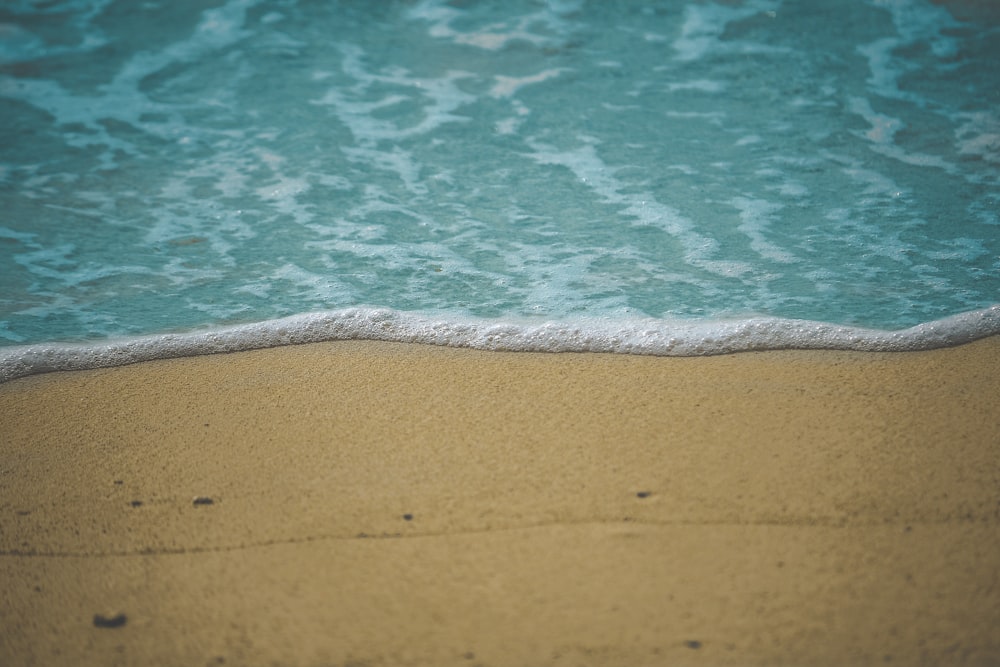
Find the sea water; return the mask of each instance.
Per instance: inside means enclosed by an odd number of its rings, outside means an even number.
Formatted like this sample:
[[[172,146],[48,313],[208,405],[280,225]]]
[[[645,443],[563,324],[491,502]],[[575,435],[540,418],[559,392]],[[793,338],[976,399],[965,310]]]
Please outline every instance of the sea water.
[[[1000,12],[989,4],[917,0],[411,1],[227,0],[8,0],[0,12],[0,381],[33,372],[318,340],[365,338],[517,350],[591,350],[655,354],[702,354],[787,347],[903,350],[948,345],[1000,332]]]

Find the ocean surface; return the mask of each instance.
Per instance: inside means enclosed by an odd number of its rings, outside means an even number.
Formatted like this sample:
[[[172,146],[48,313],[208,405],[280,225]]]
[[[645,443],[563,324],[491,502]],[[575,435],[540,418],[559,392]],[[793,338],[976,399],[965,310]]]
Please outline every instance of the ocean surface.
[[[328,339],[367,338],[518,350],[581,350],[690,355],[791,347],[902,350],[950,345],[1000,332],[1000,4],[919,0],[534,1],[104,0],[7,0],[0,12],[0,380],[41,371]]]

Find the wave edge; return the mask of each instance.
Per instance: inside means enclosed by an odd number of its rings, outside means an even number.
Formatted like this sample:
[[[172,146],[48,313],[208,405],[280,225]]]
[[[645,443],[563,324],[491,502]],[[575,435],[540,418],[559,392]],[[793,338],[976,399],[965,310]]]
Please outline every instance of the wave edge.
[[[354,307],[346,309],[302,314],[262,322],[181,333],[157,334],[95,342],[66,344],[46,343],[0,348],[0,382],[47,372],[112,367],[153,360],[231,352],[327,341],[360,340],[426,344],[493,351],[618,353],[657,356],[707,356],[752,351],[788,349],[887,352],[925,350],[953,346],[1000,334],[1000,303],[984,309],[962,313],[901,330],[890,331],[803,320],[768,317],[710,321],[642,319],[631,320],[587,319],[568,321],[523,322],[477,319],[436,319],[430,316],[381,308]]]

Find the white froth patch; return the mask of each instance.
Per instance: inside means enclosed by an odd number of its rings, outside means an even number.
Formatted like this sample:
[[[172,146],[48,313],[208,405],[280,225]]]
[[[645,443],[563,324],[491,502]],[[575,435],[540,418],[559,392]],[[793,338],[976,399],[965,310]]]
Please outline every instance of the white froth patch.
[[[777,189],[780,194],[788,197],[801,199],[808,196],[811,191],[804,185],[791,179],[788,179],[779,185]]]
[[[257,281],[259,282],[248,283],[235,288],[233,291],[236,293],[243,293],[252,295],[262,299],[267,299],[272,292],[274,285],[268,281]]]
[[[496,83],[491,88],[488,94],[492,97],[497,99],[510,97],[517,93],[521,88],[525,86],[542,82],[559,76],[562,72],[567,71],[567,68],[555,68],[545,70],[533,75],[521,77],[511,77],[500,75],[495,76]]]
[[[868,81],[869,86],[880,95],[884,97],[907,97],[899,90],[897,81],[901,72],[897,71],[895,61],[891,53],[900,45],[900,39],[891,37],[884,37],[867,44],[858,46],[856,50],[868,60],[870,75]]]
[[[668,118],[681,119],[687,120],[692,119],[705,120],[717,125],[727,118],[725,112],[720,111],[704,112],[694,112],[667,110],[662,113]]]
[[[769,184],[764,187],[769,191],[776,191],[785,196],[798,199],[808,196],[811,192],[805,185],[785,172],[772,167],[766,167],[754,171],[754,173],[761,178],[781,181],[776,184]],[[780,158],[775,158],[773,162],[780,162]]]
[[[895,198],[906,196],[907,193],[898,186],[895,181],[881,173],[870,169],[866,169],[859,167],[842,169],[844,173],[854,180],[861,183],[865,186],[863,193],[869,195],[880,195]]]
[[[373,74],[362,65],[363,51],[358,46],[346,45],[340,47],[343,55],[342,70],[358,83],[346,90],[340,85],[333,87],[319,99],[310,101],[314,104],[332,107],[338,119],[347,126],[363,148],[384,140],[398,140],[428,133],[447,123],[468,122],[470,118],[452,113],[461,107],[476,101],[476,96],[462,91],[458,85],[459,81],[474,76],[468,72],[452,70],[437,78],[412,77],[404,70],[397,68],[388,73]],[[415,125],[403,127],[391,120],[376,118],[371,115],[372,111],[401,104],[412,104],[414,100],[429,100],[429,104],[421,105],[423,119]],[[351,98],[362,96],[375,84],[387,84],[411,89],[412,95],[389,94],[374,102],[360,102]]]
[[[131,91],[137,90],[141,80],[175,62],[190,62],[201,58],[250,36],[252,32],[244,28],[247,10],[259,3],[259,0],[230,0],[222,6],[205,10],[199,23],[191,35],[186,39],[175,42],[160,52],[143,51],[138,53],[129,60],[116,77],[110,88]]]
[[[623,105],[615,104],[607,102],[601,102],[601,106],[606,109],[610,111],[617,112],[625,112],[635,110],[642,108],[638,105]]]
[[[298,224],[305,224],[313,218],[314,214],[305,207],[298,203],[297,197],[309,191],[312,186],[308,178],[301,176],[290,176],[283,173],[282,168],[287,161],[284,157],[272,151],[261,149],[254,152],[258,162],[271,172],[271,177],[267,179],[267,184],[254,188],[254,192],[261,201],[267,202],[270,208],[279,213],[291,216]],[[242,193],[247,180],[242,175],[241,170],[229,164],[230,169],[225,169],[220,172],[220,179],[216,184],[216,189],[227,188],[235,195]]]
[[[726,87],[724,83],[714,80],[699,79],[690,81],[671,83],[666,86],[667,92],[688,91],[694,91],[712,93],[718,93],[724,91]]]
[[[247,190],[248,182],[248,176],[244,170],[235,165],[225,163],[223,160],[221,164],[217,163],[216,179],[213,187],[219,192],[222,197],[229,198],[235,198],[242,195]]]
[[[534,152],[528,155],[538,163],[562,166],[571,170],[583,184],[595,191],[605,202],[622,207],[622,214],[635,219],[635,225],[650,226],[661,229],[677,239],[684,249],[684,260],[694,266],[724,277],[738,277],[751,270],[750,263],[712,259],[718,245],[715,240],[697,232],[694,224],[673,207],[661,203],[650,193],[622,192],[628,189],[624,183],[615,178],[614,173],[620,169],[608,167],[598,155],[592,139],[581,137],[584,145],[574,150],[560,151],[533,141],[528,142]]]
[[[488,50],[497,51],[504,47],[509,41],[522,40],[537,44],[545,42],[543,38],[521,31],[512,31],[503,33],[495,32],[480,32],[461,34],[453,33],[449,35],[458,43],[474,46]],[[440,30],[437,36],[444,36]]]
[[[297,196],[307,192],[311,187],[307,179],[286,176],[278,174],[269,184],[256,189],[256,193],[259,198],[270,203],[271,207],[278,212],[291,215],[299,222],[307,222],[313,215],[304,210],[296,201]]]
[[[873,92],[883,97],[907,100],[918,103],[925,102],[918,95],[899,89],[899,78],[913,69],[915,65],[895,55],[901,47],[917,43],[930,46],[934,56],[940,60],[939,66],[947,67],[947,61],[957,53],[956,39],[945,35],[944,31],[960,26],[945,8],[931,3],[904,2],[899,0],[873,0],[873,4],[889,11],[898,36],[880,38],[868,44],[858,46],[857,51],[867,59],[870,72],[868,83]]]
[[[422,168],[410,152],[395,146],[390,150],[380,150],[372,148],[358,148],[342,147],[342,152],[353,162],[368,165],[397,174],[407,190],[415,194],[422,195],[427,193],[427,188],[421,181],[420,173]]]
[[[516,133],[522,122],[521,118],[511,117],[500,120],[495,125],[495,131],[501,135],[512,135]]]
[[[861,116],[872,127],[863,133],[863,136],[873,143],[883,145],[890,145],[894,140],[896,133],[905,126],[900,120],[874,111],[869,100],[865,98],[855,96],[849,99],[849,111]]]
[[[849,111],[861,116],[870,126],[869,130],[856,134],[868,140],[871,144],[871,149],[875,152],[914,166],[939,168],[950,174],[958,173],[956,167],[939,156],[906,151],[895,142],[896,134],[905,127],[904,123],[896,118],[883,114],[874,111],[869,100],[861,97],[850,97],[849,102]]]
[[[733,198],[730,202],[739,212],[740,222],[737,228],[750,239],[750,247],[764,258],[781,263],[794,263],[800,261],[795,256],[781,248],[767,239],[767,230],[775,214],[782,209],[782,205],[764,200],[742,196]]]

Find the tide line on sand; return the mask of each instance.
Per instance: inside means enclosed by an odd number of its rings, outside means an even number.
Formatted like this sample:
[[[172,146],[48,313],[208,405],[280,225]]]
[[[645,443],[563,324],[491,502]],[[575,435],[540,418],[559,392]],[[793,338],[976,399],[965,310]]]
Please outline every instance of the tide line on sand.
[[[82,344],[41,344],[0,348],[0,382],[37,373],[117,366],[149,360],[258,349],[287,345],[340,340],[365,340],[412,343],[501,351],[556,352],[600,352],[663,356],[704,356],[750,351],[789,349],[816,349],[870,351],[908,351],[932,349],[966,343],[1000,333],[1000,304],[982,310],[967,312],[897,331],[886,331],[818,322],[768,317],[707,321],[640,319],[626,320],[584,319],[568,322],[511,322],[480,319],[438,318],[380,308],[355,308],[297,315],[270,321],[190,332],[145,336]]]

